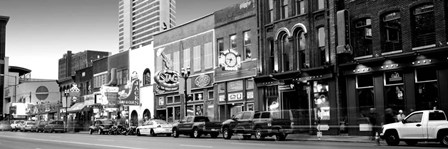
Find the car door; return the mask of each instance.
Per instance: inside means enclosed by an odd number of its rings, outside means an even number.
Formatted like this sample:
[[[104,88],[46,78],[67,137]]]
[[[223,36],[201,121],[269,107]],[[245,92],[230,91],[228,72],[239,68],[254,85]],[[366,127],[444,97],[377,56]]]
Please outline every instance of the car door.
[[[419,139],[423,138],[425,132],[424,129],[422,122],[422,121],[424,114],[423,112],[416,112],[418,113],[414,113],[406,118],[403,122],[401,126],[397,128],[401,134],[401,138],[404,139]]]
[[[185,118],[178,122],[178,123],[177,127],[179,131],[184,131],[185,129],[185,124],[189,118],[192,118],[190,117],[185,117]]]
[[[242,131],[242,133],[252,133],[251,125],[253,124],[252,117],[252,112],[244,112],[242,116],[242,119],[239,121],[238,126],[239,124],[239,129],[243,130]]]
[[[188,131],[192,129],[194,122],[194,117],[187,117],[186,123],[185,121],[182,126],[182,127],[184,131]]]
[[[242,130],[239,128],[240,124],[239,124],[242,119],[242,117],[245,112],[240,112],[238,113],[234,116],[232,117],[233,121],[232,123],[231,121],[229,128],[235,131],[236,133],[238,130]]]
[[[142,128],[142,130],[140,132],[143,134],[150,134],[150,128],[152,124],[153,126],[153,122],[151,121],[147,121],[149,122],[146,122]]]

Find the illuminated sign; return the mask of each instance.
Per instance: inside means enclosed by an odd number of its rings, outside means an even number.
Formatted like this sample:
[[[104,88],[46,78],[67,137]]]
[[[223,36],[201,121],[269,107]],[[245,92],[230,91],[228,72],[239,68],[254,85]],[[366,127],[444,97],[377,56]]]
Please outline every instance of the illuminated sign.
[[[209,75],[201,75],[197,77],[196,76],[195,82],[194,80],[196,86],[201,87],[201,88],[205,87],[210,84],[211,80],[211,79]]]
[[[165,69],[157,72],[154,77],[154,79],[157,85],[156,90],[156,92],[161,93],[165,91],[173,91],[178,90],[179,86],[179,79],[180,77],[178,72],[173,70],[173,68],[172,61],[163,53],[164,49],[165,48],[159,48],[157,52],[157,56],[162,58],[163,62],[163,65]]]
[[[223,66],[223,70],[238,70],[241,66],[241,58],[235,50],[231,49],[230,50],[226,50],[222,52],[221,51],[221,56],[219,58],[219,62],[221,66],[222,68]]]

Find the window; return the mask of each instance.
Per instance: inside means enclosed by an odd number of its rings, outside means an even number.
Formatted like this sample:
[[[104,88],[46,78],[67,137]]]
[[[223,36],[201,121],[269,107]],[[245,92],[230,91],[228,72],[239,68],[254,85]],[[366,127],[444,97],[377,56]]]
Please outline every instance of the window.
[[[198,72],[196,71],[201,71],[201,63],[202,65],[201,56],[201,46],[199,45],[200,46],[195,46],[193,49],[193,71]]]
[[[298,69],[305,68],[306,64],[305,60],[305,56],[306,40],[304,33],[305,32],[298,32],[296,35],[295,40],[296,38],[296,43],[297,59],[297,63]]]
[[[365,56],[368,55],[372,55],[372,38],[371,19],[369,18],[364,18],[366,19],[362,19],[355,22],[355,29],[353,38],[354,53],[355,57]]]
[[[269,16],[268,21],[269,22],[273,22],[274,20],[274,0],[268,0],[268,13],[270,13],[266,16]]]
[[[393,12],[391,13],[385,14],[381,20],[382,22],[381,35],[382,33],[382,52],[387,52],[400,50],[402,49],[401,32],[401,24],[400,13],[398,12]]]
[[[270,50],[269,55],[269,66],[268,71],[269,73],[273,73],[278,72],[278,59],[277,50],[275,48],[274,44],[274,40],[269,40],[269,46]]]
[[[237,40],[236,42],[237,36],[235,35],[231,35],[230,38],[230,48],[237,51],[236,47],[237,49]]]
[[[251,42],[250,31],[246,31],[244,32],[243,33],[244,39],[243,44],[244,42],[244,50],[245,60],[251,59],[252,58],[252,54],[250,48]]]
[[[209,90],[208,93],[208,98],[209,100],[213,100],[214,98],[214,94],[213,90]]]
[[[407,117],[406,122],[409,123],[420,123],[422,119],[423,113],[415,113],[411,115],[412,116]]]
[[[305,0],[294,0],[295,2],[295,14],[297,15],[304,14],[305,12]]]
[[[167,103],[173,103],[173,97],[167,97]]]
[[[195,115],[198,116],[202,116],[203,114],[203,105],[201,104],[199,105],[195,105]],[[205,121],[205,118],[204,119]]]
[[[246,89],[249,90],[253,89],[254,87],[254,79],[249,79],[247,80],[246,81]]]
[[[172,58],[173,63],[173,67],[172,69],[178,72],[180,72],[180,51],[177,51],[173,53],[173,60]]]
[[[180,96],[174,96],[174,102],[176,103],[180,103]]]
[[[212,42],[211,42],[204,44],[204,67],[205,69],[209,69],[213,68],[213,51]]]
[[[152,77],[151,79],[151,73],[149,69],[147,67],[144,71],[143,76],[143,86],[151,85],[151,81]]]
[[[203,93],[202,92],[200,93],[194,93],[194,101],[198,101],[203,100]]]
[[[289,40],[287,34],[283,34],[281,37],[280,45],[279,49],[281,49],[283,62],[283,72],[292,70],[293,68],[293,57],[294,57],[291,49],[290,48]]]
[[[326,35],[325,28],[323,27],[319,27],[318,30],[318,48],[320,52],[320,55],[321,65],[325,65],[324,64],[329,62],[329,52],[326,47]]]
[[[290,0],[282,0],[281,3],[281,18],[283,19],[288,18],[288,1]]]
[[[372,109],[374,106],[374,99],[373,80],[373,76],[371,75],[359,75],[357,76],[356,77],[357,92],[358,98],[358,106],[359,110],[362,115],[367,116],[371,107]]]
[[[225,55],[223,54],[224,50],[224,41],[221,37],[220,39],[217,39],[217,44],[218,56],[219,54],[218,60]],[[218,65],[220,65],[220,62],[218,62]]]
[[[318,0],[317,5],[318,3],[318,8],[317,6],[318,10],[321,10],[325,8],[325,0]]]
[[[425,5],[418,7],[413,10],[412,24],[412,43],[413,47],[419,47],[428,45],[435,44],[436,39],[435,30],[435,23],[434,10],[433,5]]]
[[[188,48],[186,49],[184,49],[183,57],[184,65],[183,63],[183,68],[190,68],[190,49]]]
[[[439,120],[446,120],[446,119],[445,115],[441,112],[437,112],[439,111],[435,112],[430,112],[429,114],[429,118],[430,122],[432,120],[436,121]]]

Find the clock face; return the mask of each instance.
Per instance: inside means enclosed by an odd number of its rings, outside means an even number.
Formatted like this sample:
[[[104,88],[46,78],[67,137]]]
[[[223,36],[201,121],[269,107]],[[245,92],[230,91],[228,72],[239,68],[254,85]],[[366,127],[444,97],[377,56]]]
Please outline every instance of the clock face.
[[[233,67],[237,65],[237,59],[235,54],[231,53],[227,53],[225,56],[225,62],[228,66]]]

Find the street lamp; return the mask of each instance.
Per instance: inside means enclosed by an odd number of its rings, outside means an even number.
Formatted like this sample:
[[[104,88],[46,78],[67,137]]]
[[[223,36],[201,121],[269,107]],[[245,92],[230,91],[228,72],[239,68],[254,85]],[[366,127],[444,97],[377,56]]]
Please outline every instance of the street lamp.
[[[66,98],[65,97],[66,102],[65,103],[65,123],[66,127],[64,128],[67,128],[68,124],[68,101],[69,91],[70,93],[69,89],[66,89],[64,92],[64,94]]]
[[[185,86],[184,92],[185,106],[185,116],[189,116],[187,114],[187,97],[188,99],[187,90],[187,81],[190,75],[190,68],[188,67],[184,68],[182,68],[181,73],[182,77],[183,77],[185,82],[184,86]]]

